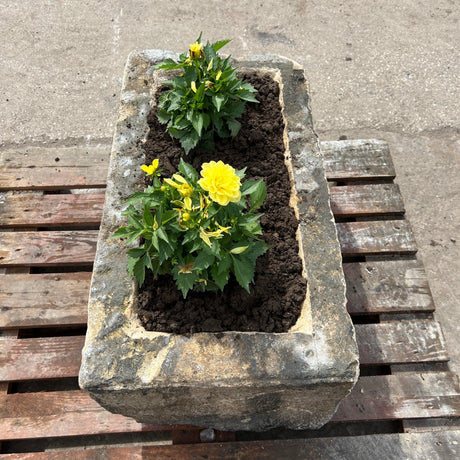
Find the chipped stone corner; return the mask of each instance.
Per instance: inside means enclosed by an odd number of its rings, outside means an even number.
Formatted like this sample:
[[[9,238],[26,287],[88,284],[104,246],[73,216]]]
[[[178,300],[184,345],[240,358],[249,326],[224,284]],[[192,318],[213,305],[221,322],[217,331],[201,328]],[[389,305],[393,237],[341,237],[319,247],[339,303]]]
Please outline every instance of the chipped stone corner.
[[[250,60],[235,61],[236,66],[270,74],[280,85],[285,131],[286,162],[292,181],[292,203],[299,221],[298,242],[308,289],[301,315],[293,328],[287,333],[280,334],[231,332],[194,334],[185,336],[145,331],[136,317],[134,303],[135,285],[126,272],[126,252],[108,236],[120,225],[122,203],[140,184],[137,172],[144,161],[143,143],[148,133],[147,117],[152,106],[155,88],[161,78],[154,65],[175,54],[157,50],[131,52],[126,66],[118,121],[114,136],[105,205],[94,268],[89,301],[88,329],[80,373],[80,384],[93,398],[110,411],[132,417],[142,423],[185,424],[211,427],[222,430],[245,430],[262,431],[277,427],[296,429],[319,428],[331,418],[341,400],[349,393],[358,377],[358,354],[353,326],[346,310],[345,287],[339,244],[330,206],[326,181],[317,139],[312,126],[307,83],[300,65],[280,56],[260,56]]]

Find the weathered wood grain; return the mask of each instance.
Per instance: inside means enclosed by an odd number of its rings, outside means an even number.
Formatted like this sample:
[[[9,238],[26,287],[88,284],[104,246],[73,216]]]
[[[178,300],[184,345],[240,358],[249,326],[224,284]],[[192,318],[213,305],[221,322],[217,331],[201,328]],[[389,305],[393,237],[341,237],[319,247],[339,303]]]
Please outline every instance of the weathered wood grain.
[[[206,444],[125,446],[113,447],[108,446],[91,449],[77,449],[65,451],[4,455],[5,460],[59,460],[63,459],[82,460],[100,460],[104,459],[119,460],[180,460],[212,459],[231,460],[260,459],[271,460],[278,459],[301,460],[333,459],[342,460],[369,460],[377,455],[386,459],[419,459],[442,460],[458,458],[460,454],[460,430],[441,433],[401,433],[374,435],[297,439],[282,439],[274,440],[212,443]]]
[[[23,189],[38,190],[43,190],[105,187],[110,154],[110,145],[92,146],[58,147],[54,148],[40,147],[20,147],[0,151],[0,190],[19,190]]]
[[[444,362],[449,360],[445,342],[439,323],[432,320],[407,320],[405,321],[392,321],[375,324],[356,324],[355,328],[361,364],[392,364],[418,362]]]
[[[361,377],[348,397],[343,400],[332,420],[337,422],[342,421],[363,420],[361,421],[381,420],[414,419],[436,417],[460,417],[460,393],[458,376],[450,372],[428,372],[426,373],[404,373],[393,375],[388,375]]]
[[[323,156],[327,179],[337,181],[344,180],[391,179],[395,178],[395,171],[387,143],[380,140],[346,140],[342,141],[326,141],[320,142],[320,146]]]
[[[368,185],[330,186],[329,192],[331,208],[335,217],[350,217],[373,216],[396,214],[403,214],[405,211],[403,200],[397,184],[372,184]]]
[[[438,362],[449,361],[444,340],[438,323],[431,320],[413,320],[372,324],[359,324],[355,326],[361,364],[368,364],[375,365],[420,362]],[[77,377],[80,365],[81,352],[84,342],[84,336],[51,337],[20,339],[5,337],[0,337],[0,381],[12,381],[46,379],[66,377]]]
[[[51,337],[20,339],[5,337],[0,337],[0,381],[9,381],[32,380],[51,378],[59,378],[74,377],[78,375],[81,359],[81,353],[84,343],[84,336],[66,336],[62,337]]]
[[[83,325],[87,322],[87,305],[91,275],[89,272],[77,272],[75,273],[41,274],[24,275],[20,274],[4,275],[0,276],[0,328],[6,329],[11,328],[42,327],[53,326]]]
[[[419,311],[430,312],[435,309],[423,264],[416,260],[397,260],[393,261],[380,261],[360,263],[344,263],[343,267],[347,286],[347,307],[349,312],[353,314],[369,314],[415,312]]]
[[[0,228],[7,228],[11,227],[18,228],[26,226],[49,227],[58,226],[62,227],[92,225],[99,225],[101,219],[105,196],[104,194],[93,193],[89,194],[64,194],[51,195],[29,194],[21,193],[23,194],[5,194],[0,201]]]
[[[21,265],[32,266],[40,266],[49,265],[53,266],[64,265],[87,265],[93,263],[95,254],[98,231],[92,230],[87,231],[52,231],[30,232],[0,232],[0,266],[17,266]]]
[[[417,246],[410,227],[407,221],[401,220],[385,220],[381,221],[348,222],[336,224],[342,254],[347,255],[399,254],[414,254],[417,250]]]
[[[58,392],[20,393],[0,396],[0,439],[5,440],[124,432],[153,431],[172,429],[185,429],[186,427],[169,427],[161,425],[148,426],[137,423],[131,419],[110,413],[101,407],[83,391],[62,391]],[[384,376],[361,377],[357,385],[350,395],[342,402],[333,420],[337,422],[342,421],[391,420],[405,418],[460,416],[460,402],[458,386],[458,379],[453,373],[403,374]]]

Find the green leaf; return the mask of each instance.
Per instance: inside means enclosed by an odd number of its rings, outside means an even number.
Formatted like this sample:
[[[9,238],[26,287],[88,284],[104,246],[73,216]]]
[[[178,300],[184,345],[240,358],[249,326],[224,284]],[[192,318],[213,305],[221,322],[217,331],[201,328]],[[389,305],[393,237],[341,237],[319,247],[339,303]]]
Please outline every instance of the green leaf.
[[[166,110],[162,109],[157,112],[157,117],[160,123],[164,124],[168,122],[170,122],[169,121],[171,117],[169,113]]]
[[[144,209],[143,216],[143,220],[145,225],[151,227],[154,225],[154,218],[150,211],[148,206],[145,206]]]
[[[242,185],[240,191],[243,196],[248,195],[252,193],[256,190],[259,185],[258,185],[261,180],[256,181],[254,180],[246,180]]]
[[[245,101],[259,103],[259,102],[251,92],[247,91],[241,91],[236,94],[236,96]]]
[[[215,256],[205,249],[199,253],[194,262],[194,268],[198,269],[199,270],[203,270],[207,268],[212,265],[215,259]]]
[[[181,138],[180,139],[181,146],[183,147],[187,155],[195,146],[196,146],[199,140],[199,138],[196,132],[194,131],[189,133],[188,133]]]
[[[228,119],[227,120],[227,124],[228,126],[232,137],[235,137],[238,133],[241,127],[241,123],[236,120],[232,118]]]
[[[133,248],[129,250],[128,249],[128,254],[129,254],[131,258],[139,258],[143,256],[146,252],[145,249],[141,248]]]
[[[174,278],[178,287],[181,291],[184,299],[186,298],[188,291],[192,289],[196,279],[196,275],[193,273],[178,273],[177,267],[174,274]]]
[[[126,240],[125,244],[127,245],[129,245],[132,243],[144,233],[145,229],[141,229],[131,234],[131,236]]]
[[[142,286],[144,282],[145,278],[145,266],[144,259],[142,258],[132,258],[128,259],[128,270],[131,276],[134,276],[137,280],[139,284],[139,286]]]
[[[186,163],[181,157],[178,169],[187,179],[192,182],[196,182],[198,178],[198,174],[196,170],[193,167],[193,166],[188,163]]]
[[[254,276],[255,265],[255,261],[253,262],[249,259],[247,257],[243,257],[243,255],[232,255],[231,256],[233,264],[233,272],[239,284],[249,293],[249,285],[252,281]]]
[[[202,115],[198,112],[194,111],[192,111],[189,118],[194,128],[198,135],[199,136],[201,136],[202,131],[203,127],[203,119]]]
[[[217,94],[213,96],[212,101],[214,105],[216,108],[217,112],[220,112],[220,110],[226,99],[226,96],[221,94]]]
[[[123,238],[129,236],[132,232],[132,231],[125,227],[120,227],[120,228],[116,230],[110,238]]]
[[[267,190],[265,185],[263,181],[259,181],[255,190],[251,192],[250,196],[250,200],[251,210],[254,210],[258,208],[263,204],[267,194]]]
[[[211,45],[216,52],[231,41],[232,40],[227,39],[225,40],[218,41]]]

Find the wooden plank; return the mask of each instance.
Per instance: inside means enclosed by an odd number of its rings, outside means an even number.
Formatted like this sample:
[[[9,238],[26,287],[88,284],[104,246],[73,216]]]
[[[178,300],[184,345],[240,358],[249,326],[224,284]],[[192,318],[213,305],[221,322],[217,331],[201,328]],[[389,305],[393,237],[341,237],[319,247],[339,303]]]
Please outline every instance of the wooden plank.
[[[343,267],[347,286],[347,307],[350,314],[370,314],[416,312],[420,311],[432,312],[435,308],[425,271],[421,262],[416,260],[396,260],[394,261],[381,261],[358,263],[344,263]]]
[[[153,431],[171,429],[183,429],[187,427],[157,425],[149,427],[135,422],[131,419],[109,413],[82,391],[67,391],[9,394],[0,396],[0,440],[6,440],[111,433],[145,431]],[[443,373],[403,374],[384,376],[361,377],[353,391],[341,404],[333,420],[337,422],[348,421],[379,420],[388,420],[430,417],[460,417],[460,402],[458,384],[458,378],[450,372]]]
[[[445,342],[439,323],[432,320],[408,320],[404,321],[392,321],[375,324],[356,324],[355,328],[359,351],[361,364],[394,364],[415,362],[419,363],[428,362],[445,362],[449,360]]]
[[[31,226],[32,225],[40,227],[53,226],[72,226],[99,225],[101,219],[105,196],[104,194],[90,193],[92,194],[67,194],[49,195],[27,194],[9,194],[4,196],[0,203],[0,228]]]
[[[405,210],[403,200],[397,184],[371,184],[369,185],[330,186],[329,192],[331,207],[335,217],[353,217],[396,214],[404,214]]]
[[[49,265],[53,266],[66,265],[87,265],[93,263],[95,253],[98,231],[94,230],[87,231],[51,231],[29,232],[0,232],[0,266],[17,266],[21,265],[34,266],[40,266]]]
[[[426,373],[404,373],[393,375],[387,375],[360,377],[357,383],[348,397],[343,400],[332,420],[338,422],[412,419],[439,417],[460,417],[460,393],[458,376],[450,372],[428,372]]]
[[[0,396],[0,440],[71,436],[150,431],[168,431],[172,429],[187,428],[183,426],[151,425],[139,423],[130,418],[108,412],[84,392],[76,390],[70,391],[11,394],[4,396]]]
[[[20,275],[0,275],[0,328],[6,329],[15,328],[78,325],[86,325],[87,317],[87,306],[91,274],[87,272],[78,272],[74,273],[46,274]]]
[[[443,362],[449,360],[439,324],[431,320],[412,320],[408,321],[391,322],[375,324],[361,324],[355,325],[356,334],[360,355],[361,364],[379,365],[386,364],[433,362]],[[12,381],[46,379],[66,377],[77,377],[80,365],[81,352],[84,342],[84,336],[71,336],[69,337],[52,337],[21,339],[0,338],[0,381]]]
[[[97,145],[95,146],[81,146],[49,148],[45,147],[19,147],[12,149],[7,149],[0,152],[0,190],[20,190],[24,189],[37,190],[44,190],[105,187],[110,155],[110,145]]]
[[[384,141],[378,140],[361,140],[329,141],[320,142],[320,148],[323,155],[324,166],[326,171],[326,175],[328,180],[338,181],[342,180],[393,179],[395,176],[395,171],[389,150],[388,144]]]
[[[84,343],[85,336],[65,336],[63,337],[51,337],[20,339],[5,337],[0,337],[0,381],[9,381],[32,380],[54,378],[76,377],[79,371],[81,359],[81,353]]]
[[[402,420],[403,429],[405,433],[424,432],[437,432],[449,430],[460,430],[460,418],[450,417],[452,418],[429,418],[406,420]]]
[[[410,227],[407,221],[401,220],[385,220],[383,221],[347,222],[336,224],[339,241],[341,246],[342,254],[347,255],[363,255],[386,254],[414,254],[417,250],[417,246]]]
[[[4,456],[5,460],[59,460],[63,459],[82,460],[99,460],[103,459],[120,460],[174,460],[219,459],[223,460],[264,459],[314,460],[321,459],[338,459],[369,460],[377,455],[384,459],[419,459],[442,460],[460,458],[460,430],[441,433],[413,433],[375,434],[371,435],[298,439],[288,439],[247,441],[200,444],[162,445],[108,446],[91,449],[74,449],[65,451],[10,454]]]

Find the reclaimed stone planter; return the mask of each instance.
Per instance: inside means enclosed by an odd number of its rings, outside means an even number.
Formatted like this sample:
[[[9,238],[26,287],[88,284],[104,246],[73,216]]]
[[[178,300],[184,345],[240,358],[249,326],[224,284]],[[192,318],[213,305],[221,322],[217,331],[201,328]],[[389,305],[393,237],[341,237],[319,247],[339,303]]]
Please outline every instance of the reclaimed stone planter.
[[[330,419],[342,399],[350,392],[358,377],[358,354],[353,325],[346,311],[345,286],[340,250],[329,200],[322,160],[310,115],[308,90],[303,70],[292,61],[275,56],[265,56],[235,63],[237,67],[268,73],[281,85],[281,102],[285,124],[286,163],[292,178],[292,204],[299,220],[298,241],[308,287],[301,315],[293,328],[287,333],[237,332],[201,333],[185,336],[145,331],[137,317],[135,304],[136,284],[127,274],[125,249],[117,241],[109,238],[121,224],[121,203],[140,186],[140,167],[144,162],[143,142],[148,134],[147,116],[154,100],[153,93],[159,84],[159,74],[152,67],[173,54],[159,51],[141,51],[130,54],[125,72],[120,112],[113,143],[104,212],[93,273],[88,311],[88,327],[79,380],[80,386],[105,408],[145,423],[188,424],[225,430],[248,430],[261,431],[280,426],[293,429],[318,428]]]

